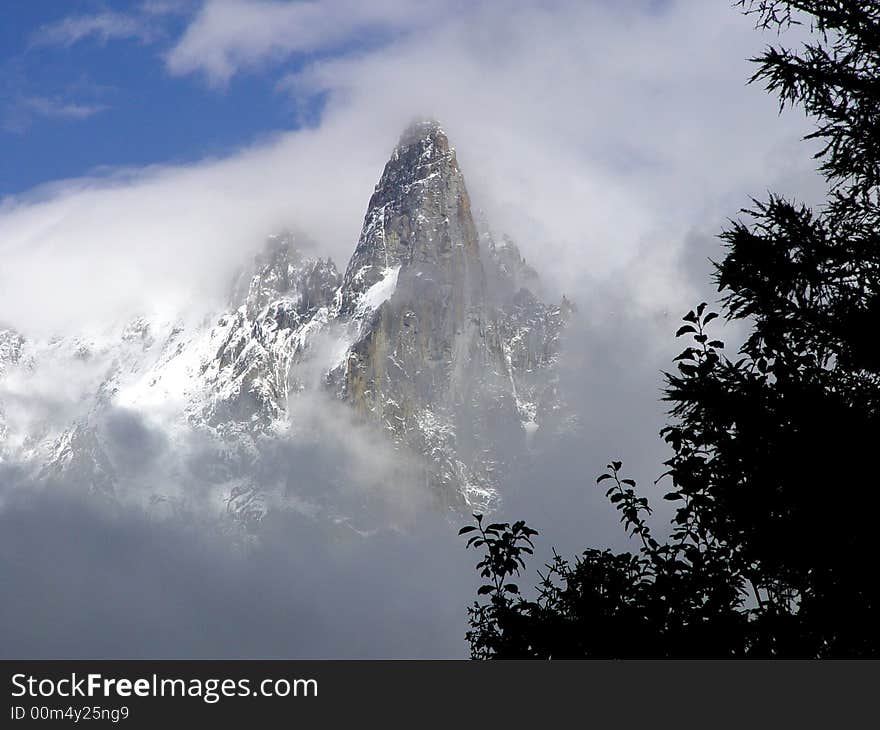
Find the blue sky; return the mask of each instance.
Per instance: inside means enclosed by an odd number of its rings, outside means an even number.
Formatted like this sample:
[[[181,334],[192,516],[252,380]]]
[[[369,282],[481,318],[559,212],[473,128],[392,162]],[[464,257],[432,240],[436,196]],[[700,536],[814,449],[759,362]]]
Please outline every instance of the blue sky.
[[[179,12],[143,13],[141,2],[100,3],[93,0],[68,0],[62,3],[27,0],[5,0],[0,8],[0,160],[0,196],[19,193],[45,182],[82,175],[102,166],[141,166],[156,163],[185,162],[223,154],[275,130],[295,128],[316,118],[320,95],[298,102],[275,90],[281,70],[277,67],[232,78],[220,88],[207,84],[197,75],[171,75],[164,65],[163,56],[190,20],[194,7],[181,2]],[[45,33],[66,19],[94,17],[107,12],[136,15],[150,31],[142,36],[104,39],[94,34],[75,42],[43,41]],[[308,54],[284,60],[283,72],[292,72],[310,60]]]

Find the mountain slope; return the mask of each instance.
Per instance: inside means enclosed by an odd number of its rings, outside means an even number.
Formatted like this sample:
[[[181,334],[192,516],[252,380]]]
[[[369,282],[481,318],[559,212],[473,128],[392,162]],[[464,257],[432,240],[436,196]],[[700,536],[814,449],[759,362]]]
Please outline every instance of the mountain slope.
[[[523,456],[536,429],[560,427],[565,415],[556,376],[563,329],[573,309],[565,299],[559,307],[541,302],[538,277],[507,236],[498,244],[490,232],[475,223],[464,178],[445,133],[435,122],[417,122],[403,133],[370,199],[360,239],[342,276],[331,261],[303,255],[290,234],[273,237],[252,267],[233,287],[228,310],[197,324],[143,317],[99,336],[30,341],[11,331],[0,332],[0,459],[27,465],[45,480],[73,479],[106,496],[149,477],[145,465],[119,455],[120,418],[137,418],[138,427],[179,455],[198,442],[201,470],[184,461],[161,472],[183,498],[188,490],[210,490],[230,513],[247,523],[265,515],[271,489],[303,505],[291,473],[268,469],[265,462],[277,441],[295,439],[301,399],[319,397],[329,413],[335,401],[351,415],[353,427],[372,429],[408,466],[409,489],[422,490],[452,509],[490,507],[506,474]],[[50,409],[43,419],[3,417],[18,389],[70,363],[91,374],[69,407]],[[335,509],[321,494],[310,494],[308,510]]]

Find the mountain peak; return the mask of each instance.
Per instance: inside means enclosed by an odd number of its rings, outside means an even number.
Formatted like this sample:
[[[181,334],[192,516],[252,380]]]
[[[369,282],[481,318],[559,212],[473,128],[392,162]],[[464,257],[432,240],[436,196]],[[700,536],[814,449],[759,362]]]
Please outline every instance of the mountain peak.
[[[346,271],[342,297],[343,311],[352,312],[366,292],[395,269],[412,270],[412,275],[420,272],[439,285],[448,285],[463,292],[465,301],[479,295],[482,278],[476,230],[471,213],[469,196],[455,154],[445,133],[435,120],[421,120],[413,123],[405,130],[386,165],[369,203],[360,239]]]
[[[412,122],[403,132],[400,137],[397,148],[410,146],[416,144],[441,140],[448,148],[448,139],[446,134],[439,122],[434,119],[417,119]]]
[[[376,188],[376,193],[391,188],[390,192],[402,191],[412,185],[428,179],[461,177],[454,149],[439,122],[430,119],[413,121],[402,133]]]

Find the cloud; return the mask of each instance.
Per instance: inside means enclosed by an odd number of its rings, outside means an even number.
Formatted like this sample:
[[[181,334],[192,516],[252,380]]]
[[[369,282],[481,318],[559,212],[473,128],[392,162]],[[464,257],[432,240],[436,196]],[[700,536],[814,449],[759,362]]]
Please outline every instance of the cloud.
[[[12,100],[3,110],[2,129],[7,132],[20,133],[26,132],[36,118],[55,120],[80,121],[87,119],[108,109],[109,105],[103,104],[75,102],[58,97],[40,96],[23,96]]]
[[[467,597],[473,593],[476,577],[456,535],[456,526],[441,510],[428,508],[419,487],[406,479],[406,460],[343,405],[316,395],[295,401],[293,438],[262,439],[245,469],[267,486],[262,496],[273,509],[245,535],[224,514],[229,488],[212,487],[208,474],[235,475],[233,448],[220,449],[196,430],[174,433],[133,411],[110,406],[97,421],[106,452],[122,486],[112,501],[90,493],[90,471],[73,468],[37,482],[22,465],[0,459],[0,582],[16,588],[0,608],[0,657],[463,657]],[[21,393],[27,408],[42,400],[40,393]],[[36,380],[54,379],[54,374],[37,372]]]
[[[457,13],[461,3],[424,0],[374,0],[370,2],[355,0],[306,0],[302,2],[283,2],[275,0],[207,0],[203,5],[182,36],[166,56],[167,67],[174,74],[203,73],[212,84],[224,85],[235,73],[269,63],[277,64],[296,54],[305,54],[343,48],[362,41],[370,34],[391,34],[430,24],[442,14]]]
[[[330,161],[336,156],[332,148],[350,143],[350,129],[342,128],[318,138],[308,133],[284,135],[223,160],[208,160],[194,166],[159,166],[143,169],[117,170],[107,174],[56,183],[0,203],[0,250],[16,262],[0,271],[0,305],[6,321],[25,330],[53,331],[60,327],[80,328],[108,317],[159,308],[172,311],[192,305],[216,309],[225,302],[232,276],[238,268],[248,265],[268,235],[286,227],[312,232],[339,260],[350,255],[356,241],[367,193],[376,182],[390,138],[352,150],[344,176]],[[65,301],[63,312],[56,305]]]
[[[107,109],[107,105],[99,104],[85,104],[65,101],[55,98],[35,96],[22,99],[19,105],[25,110],[37,115],[49,118],[54,118],[78,120],[86,119]]]
[[[156,16],[187,15],[193,12],[196,8],[198,4],[198,0],[145,0],[137,7],[140,13],[147,16]]]
[[[155,520],[133,510],[113,510],[58,494],[30,494],[9,499],[0,513],[0,576],[11,589],[0,606],[0,658],[103,658],[464,657],[466,608],[461,599],[472,591],[471,556],[466,555],[443,520],[425,521],[418,536],[386,533],[366,539],[321,527],[295,514],[278,513],[262,527],[260,542],[244,548],[218,532],[173,519]]]
[[[94,39],[101,43],[116,40],[134,39],[145,43],[155,40],[157,29],[146,22],[144,18],[133,15],[115,12],[105,12],[92,15],[69,16],[55,22],[44,25],[37,29],[31,38],[31,45],[36,46],[58,46],[69,47],[87,39]]]

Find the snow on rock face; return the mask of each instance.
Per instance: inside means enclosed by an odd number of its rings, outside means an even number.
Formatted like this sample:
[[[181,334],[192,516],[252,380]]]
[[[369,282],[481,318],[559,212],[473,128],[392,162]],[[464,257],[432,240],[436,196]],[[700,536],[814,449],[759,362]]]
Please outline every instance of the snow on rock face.
[[[363,424],[372,424],[393,447],[422,465],[418,488],[427,488],[442,505],[456,509],[492,506],[505,475],[527,451],[531,433],[558,422],[564,409],[555,374],[563,328],[572,308],[541,303],[538,277],[507,236],[498,245],[489,230],[477,231],[463,175],[445,133],[435,122],[420,122],[405,130],[371,197],[358,243],[343,276],[331,261],[302,255],[290,234],[275,236],[234,286],[228,310],[201,324],[141,317],[99,340],[73,337],[30,343],[15,332],[0,330],[0,458],[26,460],[47,479],[75,473],[103,495],[113,495],[127,468],[115,454],[108,422],[118,409],[135,414],[173,441],[182,434],[219,456],[205,473],[179,472],[181,484],[213,485],[220,504],[244,524],[261,518],[270,504],[260,459],[298,416],[289,406],[304,391],[316,388],[350,407]],[[102,364],[96,386],[84,387],[74,417],[62,427],[32,426],[13,434],[3,416],[3,378],[72,359]],[[293,494],[303,512],[315,513],[316,505]]]
[[[9,365],[16,364],[20,358],[24,341],[23,336],[12,330],[7,329],[5,330],[0,330],[0,374]]]
[[[355,307],[355,316],[363,316],[367,313],[375,310],[392,296],[396,290],[399,272],[401,267],[397,266],[383,269],[379,279],[361,294]]]
[[[442,129],[434,122],[419,122],[405,131],[386,166],[370,200],[360,238],[345,273],[342,290],[342,313],[352,312],[362,293],[377,281],[385,270],[397,266],[419,270],[439,284],[452,288],[455,300],[463,303],[480,294],[483,276],[480,263],[476,228],[470,212],[470,201],[454,151]]]
[[[234,312],[223,316],[211,334],[212,357],[203,365],[202,375],[205,381],[206,401],[204,414],[212,425],[227,420],[255,422],[265,426],[283,416],[286,401],[291,391],[299,386],[292,374],[292,366],[304,357],[314,336],[330,319],[329,312],[339,285],[339,276],[331,260],[304,258],[295,247],[291,236],[271,238],[264,256],[257,260],[245,299]]]

